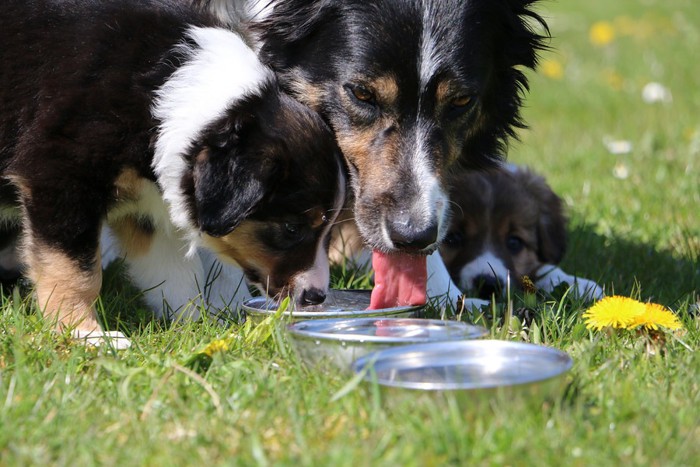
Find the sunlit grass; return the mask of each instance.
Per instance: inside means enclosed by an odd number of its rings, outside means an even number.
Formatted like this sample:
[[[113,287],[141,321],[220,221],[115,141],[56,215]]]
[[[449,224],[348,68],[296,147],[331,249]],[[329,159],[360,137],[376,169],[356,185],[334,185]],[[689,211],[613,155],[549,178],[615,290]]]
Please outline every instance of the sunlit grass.
[[[566,202],[572,219],[570,244],[563,268],[606,285],[607,292],[668,306],[680,319],[683,329],[654,336],[632,330],[588,330],[582,315],[589,305],[559,291],[552,296],[524,296],[512,291],[511,302],[461,318],[486,326],[493,338],[531,342],[563,349],[575,359],[563,397],[535,410],[502,400],[481,412],[454,395],[430,396],[412,393],[390,397],[371,385],[361,384],[344,394],[349,376],[307,369],[295,356],[278,321],[272,320],[257,328],[245,324],[225,328],[209,322],[175,324],[153,321],[135,292],[116,271],[108,271],[99,307],[110,327],[123,330],[132,338],[132,348],[121,352],[85,348],[53,333],[39,317],[27,288],[4,290],[0,307],[0,465],[694,465],[700,457],[700,356],[700,328],[695,307],[700,283],[700,182],[700,94],[697,89],[700,12],[694,0],[549,2],[541,6],[555,36],[541,73],[533,76],[525,116],[531,127],[511,149],[510,161],[529,165],[544,175]],[[366,288],[371,282],[365,272],[334,270],[333,286]],[[641,96],[645,84],[654,81],[671,90],[672,102],[645,103]],[[592,28],[603,21],[612,28],[613,37],[591,43]],[[631,142],[631,152],[611,155],[605,143],[610,140]]]

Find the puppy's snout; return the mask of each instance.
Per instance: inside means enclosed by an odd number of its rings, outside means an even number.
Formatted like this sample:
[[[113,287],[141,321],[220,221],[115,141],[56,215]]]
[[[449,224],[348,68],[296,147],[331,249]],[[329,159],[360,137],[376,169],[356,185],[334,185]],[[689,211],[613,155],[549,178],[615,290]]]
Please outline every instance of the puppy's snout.
[[[478,297],[484,299],[489,300],[494,295],[498,295],[501,293],[502,287],[501,281],[494,275],[477,275],[473,281],[473,289],[477,291]]]
[[[324,302],[326,298],[326,292],[320,289],[316,288],[311,288],[303,290],[300,297],[300,301],[301,305],[305,306],[312,305],[316,305],[320,304]]]
[[[389,237],[394,246],[399,249],[413,251],[423,250],[435,244],[438,239],[438,226],[436,222],[432,222],[425,226],[418,226],[406,216],[398,216],[397,218],[387,223],[387,229]]]

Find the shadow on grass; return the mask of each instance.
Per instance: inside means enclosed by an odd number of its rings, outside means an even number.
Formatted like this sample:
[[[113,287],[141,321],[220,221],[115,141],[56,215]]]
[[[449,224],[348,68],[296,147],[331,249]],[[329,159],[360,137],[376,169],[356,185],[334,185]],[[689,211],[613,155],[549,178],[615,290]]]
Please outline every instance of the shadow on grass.
[[[561,266],[566,272],[594,280],[604,286],[607,294],[619,294],[652,301],[675,308],[697,301],[700,294],[700,234],[688,235],[684,245],[678,245],[678,251],[683,251],[684,255],[662,250],[653,245],[632,242],[623,238],[603,236],[595,232],[593,226],[579,223],[570,227],[568,253]],[[166,320],[157,320],[142,300],[142,292],[135,288],[127,278],[123,268],[113,264],[104,272],[102,292],[98,307],[108,329],[119,329],[129,334],[149,328],[167,329],[170,325]],[[369,288],[371,283],[371,277],[366,271],[347,272],[335,266],[332,270],[331,282],[334,287],[355,288]],[[17,282],[3,283],[2,295],[9,296],[15,287],[19,287],[22,296],[30,295],[31,287],[23,279]]]
[[[598,234],[591,225],[580,224],[571,227],[567,254],[562,264],[562,268],[572,274],[591,279],[605,285],[606,294],[610,295],[615,294],[639,297],[644,301],[649,300],[672,307],[679,306],[698,299],[700,284],[700,234],[688,235],[684,245],[676,245],[683,255],[660,249],[653,245],[638,243],[618,237],[609,237]]]

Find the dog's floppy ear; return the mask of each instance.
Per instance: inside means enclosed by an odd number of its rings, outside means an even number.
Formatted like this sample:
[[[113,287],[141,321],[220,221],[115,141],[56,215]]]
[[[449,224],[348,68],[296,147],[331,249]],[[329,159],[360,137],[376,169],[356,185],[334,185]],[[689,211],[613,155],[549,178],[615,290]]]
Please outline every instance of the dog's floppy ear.
[[[205,146],[195,157],[193,170],[194,197],[196,217],[200,230],[212,236],[218,237],[228,234],[253,212],[266,193],[270,185],[268,181],[272,175],[273,169],[268,161],[257,160],[254,153],[245,150],[247,135],[250,126],[255,124],[252,117],[238,116],[234,119],[229,119],[221,126],[213,130],[205,140]]]
[[[558,264],[563,259],[567,246],[567,219],[565,214],[562,200],[553,191],[542,177],[522,168],[514,176],[523,177],[523,181],[530,196],[537,200],[539,209],[538,230],[538,256],[541,261],[551,264]]]

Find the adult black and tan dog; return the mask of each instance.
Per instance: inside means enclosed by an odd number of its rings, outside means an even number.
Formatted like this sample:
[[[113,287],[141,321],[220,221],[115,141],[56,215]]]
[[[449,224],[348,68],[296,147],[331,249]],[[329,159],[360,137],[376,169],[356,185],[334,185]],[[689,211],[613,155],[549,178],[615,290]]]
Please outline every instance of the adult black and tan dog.
[[[328,286],[327,235],[345,196],[340,156],[331,131],[316,114],[281,91],[273,71],[262,65],[242,34],[219,26],[213,17],[179,3],[156,0],[4,0],[0,22],[0,164],[4,195],[0,211],[4,221],[23,226],[22,252],[27,275],[35,283],[39,306],[61,327],[88,332],[99,329],[93,305],[101,288],[100,237],[103,222],[111,227],[137,284],[146,291],[146,298],[157,311],[195,317],[201,308],[186,304],[198,298],[223,305],[229,304],[240,284],[227,281],[212,290],[206,275],[216,255],[233,266],[223,274],[229,280],[239,267],[249,281],[271,295],[291,293],[301,304],[322,302]]]
[[[353,196],[353,217],[368,248],[385,253],[405,252],[420,255],[434,252],[447,231],[450,204],[445,179],[453,168],[479,168],[494,165],[516,128],[523,126],[519,113],[523,91],[528,87],[523,68],[532,68],[548,34],[544,20],[532,10],[533,0],[190,0],[233,25],[243,23],[253,27],[262,59],[280,75],[282,86],[302,102],[321,113],[332,128],[349,166]],[[434,293],[450,284],[433,284]],[[439,260],[428,263],[444,270]]]

